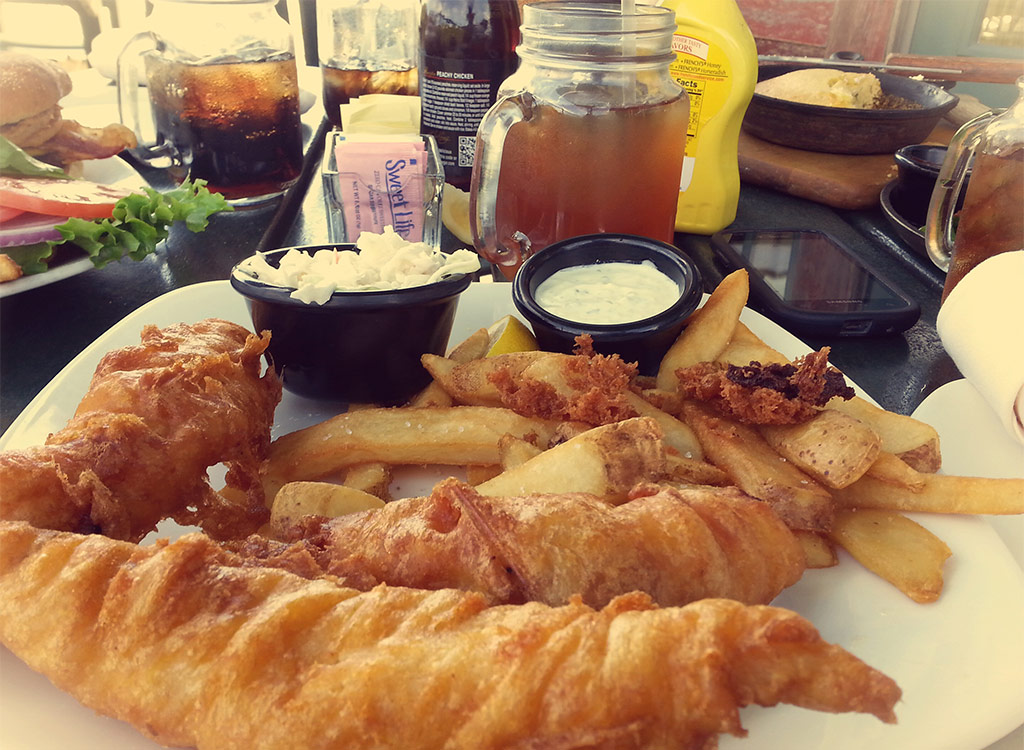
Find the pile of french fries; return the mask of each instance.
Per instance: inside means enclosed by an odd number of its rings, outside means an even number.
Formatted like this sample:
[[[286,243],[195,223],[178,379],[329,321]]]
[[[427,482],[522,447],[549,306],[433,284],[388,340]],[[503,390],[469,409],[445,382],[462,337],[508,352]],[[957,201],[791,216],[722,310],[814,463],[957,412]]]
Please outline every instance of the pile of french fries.
[[[791,425],[743,424],[700,402],[681,400],[676,371],[702,362],[781,363],[789,360],[766,344],[739,320],[749,289],[745,270],[724,278],[663,358],[656,378],[634,377],[613,395],[624,407],[621,418],[602,424],[518,413],[503,402],[498,380],[537,383],[555,398],[586,397],[568,374],[568,355],[537,351],[488,356],[488,332],[481,328],[444,357],[427,355],[422,360],[434,381],[405,408],[361,407],[277,439],[272,446],[265,475],[265,490],[273,511],[268,531],[308,513],[331,517],[388,503],[393,470],[403,466],[448,466],[487,495],[516,496],[539,493],[586,492],[616,504],[629,501],[632,492],[649,483],[732,485],[771,505],[803,542],[809,568],[836,566],[838,547],[917,602],[935,601],[943,589],[943,565],[951,553],[946,543],[904,513],[1013,514],[1024,513],[1024,480],[975,478],[937,474],[941,461],[938,433],[926,423],[879,408],[863,398],[833,399],[809,421]]]

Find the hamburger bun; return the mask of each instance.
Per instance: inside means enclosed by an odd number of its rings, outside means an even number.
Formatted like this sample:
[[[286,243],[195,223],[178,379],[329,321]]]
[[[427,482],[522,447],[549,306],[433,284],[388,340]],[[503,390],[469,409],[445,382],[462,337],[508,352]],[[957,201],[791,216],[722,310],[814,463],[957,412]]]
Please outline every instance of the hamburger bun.
[[[137,138],[130,129],[118,123],[97,127],[86,127],[74,120],[64,119],[59,101],[72,91],[71,76],[56,62],[10,51],[0,53],[0,134],[31,156],[67,170],[82,160],[108,158],[137,145]]]
[[[20,147],[29,148],[41,145],[58,133],[63,125],[59,100],[71,92],[72,85],[70,77],[66,71],[53,61],[36,58],[26,54],[11,52],[0,52],[0,134]]]

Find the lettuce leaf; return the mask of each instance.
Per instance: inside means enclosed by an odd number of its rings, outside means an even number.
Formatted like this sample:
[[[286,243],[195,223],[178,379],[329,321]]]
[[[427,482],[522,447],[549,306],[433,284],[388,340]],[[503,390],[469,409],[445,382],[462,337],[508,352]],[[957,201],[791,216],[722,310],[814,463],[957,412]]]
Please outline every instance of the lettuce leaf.
[[[1,248],[2,252],[8,255],[13,261],[19,265],[25,274],[34,274],[48,271],[48,262],[53,254],[54,242],[39,242],[33,244]]]
[[[200,232],[206,229],[209,217],[214,213],[234,210],[222,194],[209,191],[204,180],[184,181],[176,188],[162,193],[147,187],[143,188],[144,193],[134,193],[118,201],[111,218],[93,220],[72,218],[56,227],[64,239],[50,244],[71,243],[83,249],[96,267],[101,268],[111,262],[120,260],[126,256],[134,260],[141,260],[156,250],[156,245],[169,236],[170,227],[177,222],[183,222],[191,232]]]
[[[68,178],[69,176],[59,167],[48,164],[31,156],[4,137],[0,135],[0,173],[37,177]]]

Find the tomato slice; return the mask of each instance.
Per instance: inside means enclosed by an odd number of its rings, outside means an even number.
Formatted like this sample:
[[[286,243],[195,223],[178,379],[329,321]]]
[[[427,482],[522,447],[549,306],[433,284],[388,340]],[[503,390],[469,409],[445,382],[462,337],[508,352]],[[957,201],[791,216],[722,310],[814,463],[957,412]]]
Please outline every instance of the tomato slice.
[[[24,213],[21,209],[11,208],[1,205],[0,206],[0,222],[7,221],[16,216]]]
[[[0,176],[0,207],[44,214],[60,215],[90,219],[110,217],[117,201],[129,194],[130,190],[103,185],[85,180]]]

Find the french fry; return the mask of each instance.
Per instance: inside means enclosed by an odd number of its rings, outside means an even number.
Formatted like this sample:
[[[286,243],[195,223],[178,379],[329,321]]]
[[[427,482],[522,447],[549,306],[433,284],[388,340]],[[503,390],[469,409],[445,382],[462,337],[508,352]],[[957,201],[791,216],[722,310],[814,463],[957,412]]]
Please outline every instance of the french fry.
[[[1024,479],[981,478],[935,474],[921,474],[925,486],[917,490],[884,481],[872,476],[865,476],[847,488],[833,491],[838,506],[853,509],[884,509],[909,512],[927,512],[947,514],[976,514],[1007,515],[1024,513]]]
[[[451,359],[430,354],[423,355],[421,361],[424,367],[458,405],[501,406],[501,394],[492,380],[492,375],[499,371],[509,372],[514,377],[520,374],[531,362],[539,358],[553,356],[561,356],[542,351],[516,352],[458,363]]]
[[[789,528],[813,531],[828,531],[834,511],[833,499],[826,489],[776,453],[755,428],[723,417],[702,404],[688,401],[683,404],[684,419],[696,432],[708,460],[726,472],[738,487],[748,494],[769,503]]]
[[[854,510],[844,509],[837,512],[829,537],[845,549],[866,568],[891,583],[915,602],[924,603],[935,601],[941,593],[943,586],[943,565],[952,553],[944,542],[922,526],[900,513],[882,510]]]
[[[638,483],[662,480],[666,473],[665,452],[657,422],[646,418],[634,418],[591,429],[568,441],[554,447],[478,486],[477,491],[488,496],[515,496],[536,493],[584,492],[596,495],[616,504],[627,501],[629,491]]]
[[[667,453],[666,458],[668,474],[668,481],[675,484],[694,484],[716,486],[727,486],[732,484],[730,477],[723,471],[714,465],[703,460],[689,458],[671,453]]]
[[[486,329],[482,328],[473,333],[453,348],[448,354],[446,358],[457,365],[484,357],[488,351],[489,343],[489,336]],[[434,379],[418,394],[408,404],[415,407],[439,406],[450,406],[454,404],[453,397]]]
[[[699,362],[715,360],[730,341],[741,311],[746,304],[749,291],[749,279],[746,270],[740,269],[726,276],[701,307],[690,318],[687,325],[663,357],[658,370],[656,383],[658,388],[669,391],[678,391],[678,379],[675,373],[677,369],[693,366]]]
[[[542,452],[542,448],[520,438],[510,435],[505,435],[500,439],[498,444],[501,470],[508,470],[516,467],[537,456]]]
[[[626,400],[639,416],[650,418],[656,421],[662,430],[665,444],[685,457],[701,461],[704,457],[704,451],[692,427],[685,422],[657,408],[637,394],[630,391],[625,394]]]
[[[410,399],[408,406],[421,408],[424,407],[446,407],[454,405],[454,400],[436,380],[432,380],[424,389]]]
[[[279,488],[288,481],[320,479],[357,464],[380,461],[388,464],[487,465],[499,463],[498,442],[505,433],[536,440],[546,446],[557,426],[554,422],[523,417],[510,410],[490,407],[456,406],[447,408],[376,408],[343,413],[317,424],[279,437],[271,444],[264,477],[264,488],[268,499],[273,498]]]
[[[786,356],[769,346],[755,334],[742,322],[738,320],[731,339],[725,348],[717,357],[717,361],[744,367],[754,360],[764,364],[784,364],[790,361]]]
[[[379,462],[370,462],[349,467],[345,472],[344,477],[341,483],[346,486],[375,496],[386,502],[390,500],[390,487],[393,477],[391,467],[387,464]]]
[[[478,485],[491,479],[501,473],[504,469],[499,463],[494,465],[482,465],[484,466],[472,465],[466,467],[466,481],[470,484],[474,486]]]
[[[284,484],[276,494],[271,509],[270,523],[272,527],[287,523],[309,515],[318,515],[331,518],[375,508],[383,507],[384,502],[378,497],[354,488],[328,482],[310,481],[298,481]]]
[[[826,486],[836,488],[848,486],[861,477],[874,463],[880,452],[881,438],[861,421],[834,410],[824,410],[806,422],[790,425],[763,425],[760,429],[762,435],[774,450]]]
[[[838,564],[838,557],[833,546],[825,535],[814,532],[795,530],[794,534],[805,550],[806,567],[810,569],[819,569],[832,567]]]
[[[890,484],[894,484],[918,492],[923,490],[926,486],[925,475],[916,470],[896,455],[882,451],[865,473],[869,476]]]
[[[858,396],[848,400],[834,398],[828,403],[826,408],[830,408],[858,419],[866,424],[880,436],[882,451],[896,454],[912,467],[922,472],[935,472],[941,467],[941,458],[938,433],[932,426],[910,417],[885,410]]]
[[[465,339],[457,345],[448,353],[447,358],[457,363],[463,363],[478,359],[485,358],[490,345],[489,335],[485,328],[480,328],[471,334]]]

